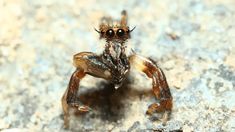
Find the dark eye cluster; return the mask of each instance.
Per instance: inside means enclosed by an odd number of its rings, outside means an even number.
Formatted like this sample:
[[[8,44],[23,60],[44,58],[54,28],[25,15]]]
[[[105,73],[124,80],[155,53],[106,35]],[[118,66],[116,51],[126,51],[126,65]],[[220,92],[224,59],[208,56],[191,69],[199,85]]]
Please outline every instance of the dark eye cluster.
[[[116,32],[116,34],[113,29],[110,29],[106,31],[106,36],[110,38],[112,38],[115,34],[119,37],[123,37],[125,35],[125,31],[122,29],[118,29]]]
[[[110,38],[114,36],[115,34],[113,30],[111,29],[110,29],[106,31],[106,36],[108,36]]]

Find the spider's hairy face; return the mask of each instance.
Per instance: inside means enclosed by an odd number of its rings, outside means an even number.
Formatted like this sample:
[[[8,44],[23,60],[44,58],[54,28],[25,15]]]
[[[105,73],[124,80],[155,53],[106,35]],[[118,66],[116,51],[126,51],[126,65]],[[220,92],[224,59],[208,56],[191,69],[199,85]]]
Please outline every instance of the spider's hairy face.
[[[101,25],[100,32],[100,38],[104,38],[107,42],[111,41],[123,43],[128,39],[130,38],[130,31],[128,27],[127,26],[123,26],[119,24],[114,24],[116,25]]]
[[[106,17],[102,18],[101,23],[99,27],[99,31],[95,30],[100,34],[100,38],[103,39],[104,39],[108,42],[117,42],[122,44],[123,43],[128,39],[130,38],[130,34],[133,29],[131,30],[129,30],[129,27],[127,25],[127,15],[126,11],[122,11],[121,16],[121,20],[115,21],[111,18],[110,17]]]

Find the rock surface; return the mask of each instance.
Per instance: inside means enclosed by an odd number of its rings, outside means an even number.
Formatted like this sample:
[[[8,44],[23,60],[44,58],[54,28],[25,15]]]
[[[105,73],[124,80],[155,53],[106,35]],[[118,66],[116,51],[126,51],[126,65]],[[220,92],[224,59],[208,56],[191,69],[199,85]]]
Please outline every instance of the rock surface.
[[[170,0],[160,1],[153,0],[145,1],[139,1],[131,0],[119,2],[112,0],[107,1],[97,0],[76,1],[72,0],[42,0],[38,1],[26,0],[0,0],[0,7],[0,96],[0,131],[109,131],[119,132],[148,131],[231,131],[235,131],[235,12],[235,0],[178,0],[174,1]],[[161,121],[145,115],[148,105],[155,101],[154,97],[151,92],[151,82],[146,76],[135,71],[131,72],[130,82],[120,89],[115,90],[103,80],[88,76],[82,81],[80,90],[84,101],[90,100],[92,111],[87,114],[79,116],[73,116],[71,120],[71,128],[67,130],[63,129],[62,109],[60,100],[67,86],[70,76],[74,70],[72,63],[72,56],[78,52],[89,51],[99,53],[103,50],[104,42],[99,40],[98,35],[92,28],[98,26],[100,18],[105,15],[113,16],[118,19],[123,8],[129,12],[129,27],[137,27],[133,33],[132,38],[127,44],[138,53],[153,59],[161,66],[167,77],[174,100],[174,106],[171,118],[164,127]]]

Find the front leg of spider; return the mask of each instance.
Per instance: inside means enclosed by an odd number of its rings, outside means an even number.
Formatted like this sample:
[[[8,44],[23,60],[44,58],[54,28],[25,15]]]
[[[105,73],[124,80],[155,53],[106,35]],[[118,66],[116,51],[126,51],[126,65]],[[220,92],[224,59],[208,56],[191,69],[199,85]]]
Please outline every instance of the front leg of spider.
[[[69,110],[71,108],[75,108],[79,111],[81,112],[85,112],[89,111],[89,107],[87,106],[82,105],[79,101],[77,96],[77,92],[79,87],[80,80],[85,76],[85,74],[83,70],[76,69],[76,70],[72,75],[70,79],[70,81],[67,89],[64,94],[62,98],[62,105],[64,113],[64,125],[66,129],[68,126]]]
[[[108,67],[103,63],[101,56],[98,56],[93,53],[89,52],[82,52],[77,54],[75,54],[73,59],[74,65],[76,68],[75,72],[72,75],[70,79],[68,87],[65,92],[62,98],[62,106],[64,114],[64,127],[67,128],[69,127],[69,110],[72,108],[78,111],[79,112],[87,112],[91,109],[87,106],[82,104],[79,100],[77,93],[78,93],[79,85],[79,84],[83,77],[84,78],[87,73],[96,77],[104,78],[105,79],[109,79],[111,74],[110,75]]]
[[[171,111],[172,107],[172,98],[171,93],[164,74],[160,68],[150,60],[148,59],[135,54],[135,55],[130,56],[129,60],[130,60],[131,65],[140,71],[144,72],[148,77],[152,79],[152,84],[153,92],[156,97],[159,101],[159,103],[154,103],[150,105],[146,113],[150,115],[151,115],[155,112],[165,112],[163,116],[163,121],[166,122],[168,117],[168,115]]]

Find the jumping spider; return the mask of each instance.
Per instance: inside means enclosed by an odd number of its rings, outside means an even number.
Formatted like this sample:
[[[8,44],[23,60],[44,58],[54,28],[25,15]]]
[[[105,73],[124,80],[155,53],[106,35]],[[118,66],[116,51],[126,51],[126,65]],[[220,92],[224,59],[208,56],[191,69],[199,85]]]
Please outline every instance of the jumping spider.
[[[150,105],[146,113],[150,115],[156,112],[161,112],[170,113],[172,106],[172,98],[171,93],[169,88],[164,74],[162,70],[151,60],[138,55],[135,53],[129,56],[126,55],[125,50],[126,49],[125,42],[130,38],[130,34],[134,29],[134,27],[131,31],[127,25],[127,15],[126,11],[122,11],[121,16],[121,20],[116,22],[109,18],[104,18],[99,27],[99,30],[95,30],[100,34],[100,39],[105,39],[106,41],[105,49],[101,55],[97,55],[91,52],[82,52],[74,55],[73,59],[73,63],[76,68],[75,72],[72,75],[67,89],[64,94],[62,98],[62,104],[64,115],[64,125],[66,128],[69,127],[69,108],[74,108],[80,112],[87,112],[91,109],[89,107],[82,104],[78,99],[77,94],[79,86],[80,80],[87,74],[100,78],[104,78],[114,84],[115,88],[120,87],[128,75],[129,71],[132,66],[138,70],[144,72],[148,77],[152,79],[152,84],[153,92],[156,97],[159,101]]]

